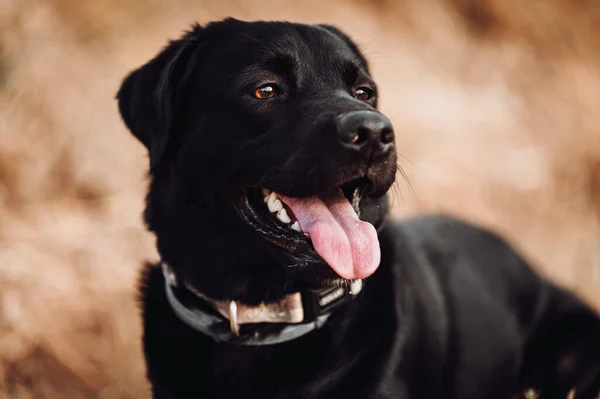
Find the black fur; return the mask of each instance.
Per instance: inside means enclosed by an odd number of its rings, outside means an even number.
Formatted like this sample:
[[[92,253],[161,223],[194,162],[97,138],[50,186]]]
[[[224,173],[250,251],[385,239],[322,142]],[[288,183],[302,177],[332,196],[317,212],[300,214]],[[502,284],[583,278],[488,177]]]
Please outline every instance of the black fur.
[[[364,57],[347,36],[334,27],[276,22],[244,22],[231,19],[196,27],[168,45],[156,58],[127,76],[118,95],[121,114],[130,131],[150,150],[151,180],[145,216],[148,226],[156,235],[159,252],[181,278],[213,299],[234,299],[250,304],[276,300],[309,286],[333,284],[336,276],[301,236],[277,237],[276,230],[250,225],[240,214],[240,194],[262,186],[286,195],[300,197],[322,193],[360,176],[368,181],[369,194],[361,201],[362,219],[378,226],[382,257],[380,267],[367,281],[359,297],[334,313],[323,328],[289,343],[255,348],[216,343],[182,323],[173,313],[165,299],[164,282],[160,269],[150,264],[144,269],[140,286],[144,323],[144,349],[154,398],[423,398],[432,399],[509,398],[527,388],[541,389],[542,398],[562,398],[570,388],[577,387],[577,399],[593,399],[600,388],[600,317],[573,295],[540,278],[501,238],[474,226],[446,217],[427,217],[401,222],[385,220],[388,208],[386,193],[395,178],[395,150],[378,157],[352,156],[338,143],[335,118],[345,112],[377,109],[377,93]],[[264,82],[278,84],[279,95],[266,101],[250,96]],[[375,95],[365,102],[351,96],[358,86],[370,87]],[[250,328],[264,333],[265,325]]]

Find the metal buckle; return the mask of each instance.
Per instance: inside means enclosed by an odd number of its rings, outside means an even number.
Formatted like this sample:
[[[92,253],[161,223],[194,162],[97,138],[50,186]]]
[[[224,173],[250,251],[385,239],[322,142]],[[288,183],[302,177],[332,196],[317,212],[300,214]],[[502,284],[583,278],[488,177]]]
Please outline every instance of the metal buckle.
[[[344,302],[352,297],[356,296],[362,290],[363,284],[362,280],[354,280],[348,285],[342,287],[332,288],[317,292],[318,301],[320,308],[331,308],[342,302]]]
[[[353,280],[350,285],[349,294],[353,296],[359,295],[357,294],[360,293],[363,287],[363,281],[361,280]]]
[[[231,300],[229,304],[229,314],[230,328],[233,333],[237,336],[241,335],[240,334],[240,328],[238,323],[237,310],[237,305],[236,301],[232,300]]]
[[[305,311],[305,321],[314,319],[320,315],[330,312],[334,309],[358,295],[362,291],[363,285],[362,280],[353,280],[348,286],[336,287],[318,291],[309,291],[303,294],[303,304]]]

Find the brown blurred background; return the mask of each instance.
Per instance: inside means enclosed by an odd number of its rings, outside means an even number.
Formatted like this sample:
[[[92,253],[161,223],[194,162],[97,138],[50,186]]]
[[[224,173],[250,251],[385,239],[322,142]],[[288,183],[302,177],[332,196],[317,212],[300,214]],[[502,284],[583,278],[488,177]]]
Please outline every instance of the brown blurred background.
[[[600,105],[600,3],[593,0],[506,0],[334,1],[100,0],[0,0],[0,376],[0,398],[139,398],[148,396],[140,347],[140,326],[134,291],[137,270],[143,259],[156,259],[152,237],[144,230],[141,220],[147,165],[145,150],[126,130],[120,120],[114,98],[122,76],[154,55],[163,44],[196,20],[202,23],[232,15],[241,19],[276,19],[334,23],[349,32],[369,58],[382,92],[382,107],[395,124],[404,169],[412,184],[412,189],[400,178],[394,201],[397,216],[434,211],[459,215],[495,229],[511,240],[534,265],[560,284],[570,287],[600,309],[600,119],[596,112]]]

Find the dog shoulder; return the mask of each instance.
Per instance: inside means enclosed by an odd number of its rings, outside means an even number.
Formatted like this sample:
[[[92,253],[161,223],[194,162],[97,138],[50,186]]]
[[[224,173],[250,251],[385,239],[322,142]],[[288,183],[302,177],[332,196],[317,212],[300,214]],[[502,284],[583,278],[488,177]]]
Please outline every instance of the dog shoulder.
[[[444,286],[446,294],[454,298],[469,296],[478,297],[489,296],[513,309],[522,321],[535,320],[554,291],[551,284],[533,268],[525,258],[505,239],[499,235],[482,227],[446,216],[426,216],[394,223],[393,229],[396,233],[397,240],[409,242],[397,244],[405,251],[411,251],[410,259],[416,260],[404,266],[408,269],[425,267],[433,273],[440,284]]]
[[[516,269],[529,268],[521,254],[504,237],[484,227],[448,216],[440,215],[417,217],[392,223],[392,229],[397,235],[402,237],[409,242],[413,250],[420,252],[433,264],[441,266],[453,264],[457,262],[490,264],[503,263],[511,265]]]

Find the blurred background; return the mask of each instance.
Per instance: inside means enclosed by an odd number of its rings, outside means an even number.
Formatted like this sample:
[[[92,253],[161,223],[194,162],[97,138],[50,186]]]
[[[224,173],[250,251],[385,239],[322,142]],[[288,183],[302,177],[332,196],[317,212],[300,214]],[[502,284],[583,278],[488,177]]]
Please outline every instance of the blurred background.
[[[394,194],[394,211],[398,218],[431,211],[458,215],[503,233],[543,274],[574,291],[600,309],[600,117],[600,4],[596,1],[450,0],[306,1],[176,0],[0,0],[0,377],[0,398],[139,398],[148,396],[140,345],[140,323],[134,289],[141,261],[156,259],[153,237],[144,230],[141,220],[147,169],[146,151],[123,127],[114,98],[123,76],[155,55],[169,38],[175,38],[194,21],[202,23],[229,16],[246,19],[279,19],[336,24],[351,35],[366,54],[381,88],[382,107],[395,125],[402,165],[411,185],[400,179]]]

